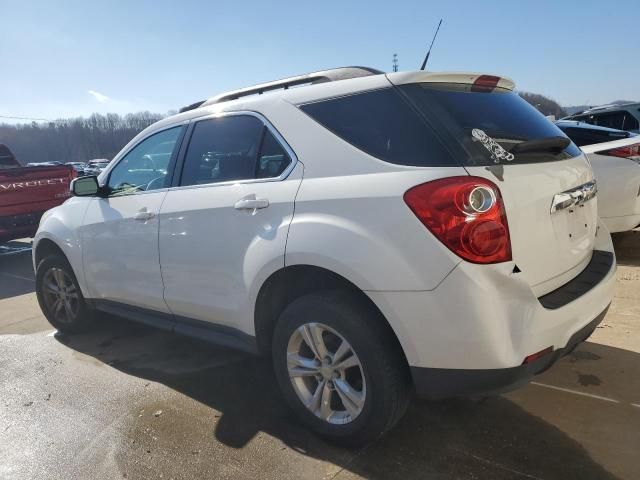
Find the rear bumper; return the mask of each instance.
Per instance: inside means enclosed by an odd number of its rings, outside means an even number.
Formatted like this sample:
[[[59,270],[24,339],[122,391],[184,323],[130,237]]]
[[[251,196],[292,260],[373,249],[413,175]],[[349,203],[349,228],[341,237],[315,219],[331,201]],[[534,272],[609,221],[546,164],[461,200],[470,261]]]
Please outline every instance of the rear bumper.
[[[597,317],[572,335],[565,347],[556,350],[532,362],[515,367],[499,369],[447,369],[411,367],[411,372],[416,393],[419,397],[431,400],[463,396],[482,396],[503,393],[519,387],[526,383],[534,376],[543,372],[552,366],[558,359],[574,350],[579,344],[589,338],[595,329],[601,322],[605,316],[609,306],[597,316]]]
[[[537,362],[523,366],[525,357],[550,348],[556,352],[549,357],[556,357],[572,347],[571,343],[593,329],[590,325],[610,304],[614,294],[616,265],[610,234],[603,225],[596,239],[594,255],[586,270],[549,295],[538,298],[531,287],[514,267],[514,262],[491,265],[480,265],[462,262],[432,291],[397,292],[366,292],[386,317],[397,336],[423,396],[437,398],[453,394],[481,393],[505,386],[512,386],[547,368],[554,358],[543,357]],[[462,383],[469,382],[468,387],[453,386],[446,388],[447,383]],[[427,387],[429,380],[435,383]]]

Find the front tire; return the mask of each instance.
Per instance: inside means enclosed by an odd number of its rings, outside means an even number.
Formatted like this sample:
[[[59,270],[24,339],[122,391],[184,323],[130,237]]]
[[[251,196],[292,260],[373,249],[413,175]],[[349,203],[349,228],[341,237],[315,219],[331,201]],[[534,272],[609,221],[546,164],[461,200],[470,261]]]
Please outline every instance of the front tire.
[[[87,304],[83,296],[73,271],[66,258],[59,255],[50,255],[43,259],[36,268],[36,293],[40,307],[50,324],[62,333],[78,333],[90,330],[94,323],[94,312]]]
[[[284,310],[275,328],[272,353],[276,376],[286,401],[303,423],[328,440],[348,446],[359,446],[374,440],[392,428],[405,413],[410,396],[408,370],[392,331],[376,311],[352,293],[335,291],[309,294],[295,300]]]

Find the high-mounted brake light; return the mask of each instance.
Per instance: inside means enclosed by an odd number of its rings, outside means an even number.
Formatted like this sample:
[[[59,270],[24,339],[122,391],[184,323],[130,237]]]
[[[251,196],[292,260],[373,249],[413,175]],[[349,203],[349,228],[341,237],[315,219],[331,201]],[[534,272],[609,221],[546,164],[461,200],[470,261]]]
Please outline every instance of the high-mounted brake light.
[[[491,92],[498,84],[501,78],[497,76],[487,75],[480,75],[473,83],[471,89],[472,92]]]
[[[490,181],[480,177],[450,177],[422,184],[412,188],[405,193],[404,200],[418,218],[442,243],[459,256],[471,262],[484,264],[504,262],[512,259],[509,231],[503,203],[498,187]]]

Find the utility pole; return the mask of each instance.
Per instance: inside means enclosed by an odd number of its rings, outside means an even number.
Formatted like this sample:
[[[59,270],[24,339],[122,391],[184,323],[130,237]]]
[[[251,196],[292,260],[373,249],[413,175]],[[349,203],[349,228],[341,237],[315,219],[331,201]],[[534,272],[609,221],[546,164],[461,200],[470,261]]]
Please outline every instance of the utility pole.
[[[392,68],[394,73],[398,71],[398,56],[395,52],[393,55]]]

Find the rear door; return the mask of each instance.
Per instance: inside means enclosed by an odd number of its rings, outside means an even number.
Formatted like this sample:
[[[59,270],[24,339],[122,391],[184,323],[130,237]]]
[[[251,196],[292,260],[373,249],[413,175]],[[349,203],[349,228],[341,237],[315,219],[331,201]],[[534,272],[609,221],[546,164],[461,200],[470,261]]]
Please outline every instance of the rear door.
[[[512,245],[513,259],[526,280],[540,296],[558,287],[580,272],[591,258],[597,226],[597,204],[593,188],[593,175],[586,157],[557,127],[510,89],[498,87],[500,81],[498,77],[481,76],[469,81],[469,76],[454,77],[446,81],[432,82],[428,81],[404,83],[400,77],[396,82],[407,100],[421,112],[427,124],[435,130],[470,174],[488,179],[497,185],[504,199]],[[560,204],[561,199],[572,199]]]
[[[183,325],[192,319],[227,326],[252,334],[253,303],[250,299],[257,294],[256,289],[271,273],[284,266],[285,241],[293,214],[294,199],[302,177],[302,164],[295,164],[294,154],[279,135],[263,118],[252,113],[243,113],[200,120],[193,125],[179,184],[169,191],[163,205],[160,220],[160,255],[167,305]]]

